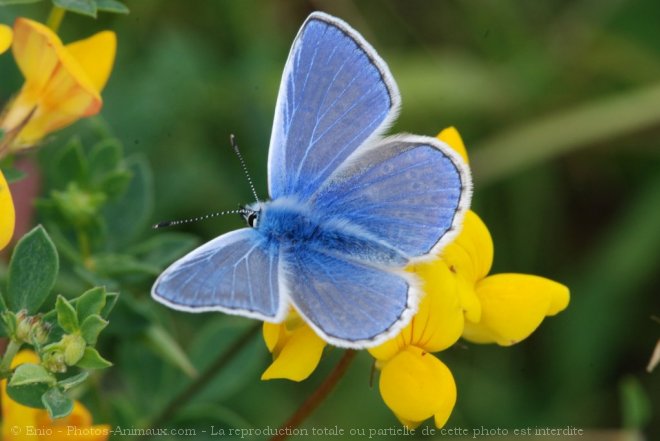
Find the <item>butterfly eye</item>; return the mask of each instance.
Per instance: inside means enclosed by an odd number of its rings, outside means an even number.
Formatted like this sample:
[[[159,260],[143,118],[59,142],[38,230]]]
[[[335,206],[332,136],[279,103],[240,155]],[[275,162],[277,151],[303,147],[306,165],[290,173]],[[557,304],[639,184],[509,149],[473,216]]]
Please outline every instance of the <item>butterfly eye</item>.
[[[249,226],[254,228],[257,226],[258,216],[256,212],[252,212],[247,216],[246,220]]]

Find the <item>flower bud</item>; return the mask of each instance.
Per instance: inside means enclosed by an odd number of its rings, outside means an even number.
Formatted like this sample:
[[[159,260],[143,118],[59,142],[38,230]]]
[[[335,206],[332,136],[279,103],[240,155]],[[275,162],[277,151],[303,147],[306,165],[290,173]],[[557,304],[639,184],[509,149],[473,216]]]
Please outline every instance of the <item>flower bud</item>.
[[[42,364],[44,367],[52,372],[63,373],[67,371],[67,367],[65,362],[64,355],[60,348],[53,348],[52,350],[48,351],[43,355],[42,360]]]
[[[83,337],[79,333],[69,334],[63,336],[60,342],[64,355],[64,361],[67,365],[72,366],[79,362],[85,352],[86,343]]]
[[[48,339],[48,337],[51,327],[49,323],[44,322],[40,319],[34,323],[31,330],[31,334],[32,342],[37,345],[42,345],[46,343]]]
[[[23,309],[16,314],[16,324],[15,337],[18,341],[25,342],[29,341],[30,332],[32,328],[32,317],[27,315],[27,310]]]

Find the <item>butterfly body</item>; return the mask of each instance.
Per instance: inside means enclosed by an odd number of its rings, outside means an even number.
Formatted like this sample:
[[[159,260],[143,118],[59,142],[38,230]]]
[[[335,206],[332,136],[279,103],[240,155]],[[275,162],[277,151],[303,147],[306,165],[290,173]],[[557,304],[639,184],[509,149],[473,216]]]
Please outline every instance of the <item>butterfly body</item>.
[[[282,198],[252,206],[249,208],[255,210],[257,215],[254,227],[267,243],[288,255],[294,255],[309,250],[346,255],[349,258],[400,266],[406,263],[407,258],[394,248],[372,236],[365,230],[342,218],[341,214],[324,211],[322,216],[307,204],[288,198]]]
[[[276,107],[268,161],[268,178],[270,201],[253,203],[247,210],[249,227],[223,234],[173,263],[155,282],[151,295],[160,302],[175,309],[193,312],[218,311],[281,323],[292,306],[323,339],[338,346],[361,348],[374,346],[395,335],[413,316],[421,294],[417,278],[405,269],[409,264],[434,257],[456,234],[471,197],[471,180],[468,168],[457,153],[435,138],[405,134],[386,138],[380,136],[397,115],[401,97],[386,64],[366,41],[346,23],[325,13],[312,13],[305,22],[295,40],[286,64]]]

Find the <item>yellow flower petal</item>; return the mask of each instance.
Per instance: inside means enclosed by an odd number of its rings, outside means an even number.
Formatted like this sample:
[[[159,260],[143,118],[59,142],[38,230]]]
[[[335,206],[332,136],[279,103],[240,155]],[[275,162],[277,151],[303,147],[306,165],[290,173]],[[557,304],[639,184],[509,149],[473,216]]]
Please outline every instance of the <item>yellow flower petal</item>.
[[[482,306],[482,314],[479,323],[467,323],[464,332],[465,338],[476,343],[489,343],[494,342],[503,346],[512,345],[528,337],[541,323],[547,315],[553,315],[564,309],[568,304],[570,295],[567,287],[557,282],[538,276],[522,274],[499,274],[486,278],[477,284],[476,291]]]
[[[12,41],[12,31],[10,27],[0,23],[0,54],[4,53],[11,45]]]
[[[308,325],[302,325],[291,332],[278,354],[276,352],[273,362],[262,375],[261,380],[279,379],[288,379],[294,381],[301,381],[307,378],[315,369],[320,361],[323,350],[326,344]]]
[[[0,172],[0,213],[3,213],[0,217],[0,250],[4,249],[10,242],[14,232],[15,222],[15,210],[12,197],[10,191],[9,186],[1,170]]]
[[[442,252],[442,258],[450,267],[455,272],[465,277],[467,281],[475,282],[487,276],[492,266],[494,251],[492,239],[489,231],[484,223],[475,212],[469,210],[466,214],[461,231],[453,242],[448,245]]]
[[[418,311],[407,326],[395,337],[376,347],[369,349],[370,354],[378,360],[383,361],[389,360],[408,345],[413,345],[430,352],[435,352],[443,350],[454,344],[461,337],[464,322],[463,311],[457,291],[456,279],[442,260],[436,260],[415,265],[409,269],[418,275],[423,283],[422,288],[424,295],[420,303]]]
[[[262,330],[263,332],[263,337],[269,352],[274,353],[276,352],[276,349],[280,343],[284,341],[286,337],[285,334],[286,330],[284,324],[264,322]]]
[[[423,281],[423,289],[425,295],[421,302],[419,310],[411,324],[409,332],[411,336],[409,344],[419,347],[429,352],[435,352],[443,350],[451,346],[459,339],[462,332],[464,323],[463,312],[457,292],[456,281],[446,264],[440,260],[417,265],[415,271]]]
[[[28,19],[18,18],[14,25],[14,40],[13,47],[14,57],[26,80],[19,94],[10,104],[1,126],[6,132],[19,131],[14,149],[32,145],[49,133],[71,124],[81,118],[99,113],[102,103],[100,92],[101,88],[106,82],[115,57],[115,37],[113,33],[103,32],[83,41],[70,45],[73,51],[63,45],[59,38],[46,26]]]
[[[438,359],[431,354],[419,348],[409,346],[385,364],[381,373],[379,385],[382,398],[386,404],[398,418],[407,424],[423,421],[431,417],[435,417],[437,422],[445,423],[455,404],[456,398],[456,386],[452,375],[448,368]]]
[[[458,153],[459,153],[466,163],[469,163],[469,161],[466,149],[462,139],[458,131],[455,127],[451,126],[441,131],[436,137],[447,144]]]
[[[458,296],[463,309],[465,320],[475,323],[481,321],[481,304],[475,290],[475,286],[474,282],[467,281],[464,277],[459,274],[455,274]]]
[[[114,62],[116,51],[116,36],[114,32],[110,31],[102,31],[88,38],[71,43],[65,46],[70,55],[75,59],[85,72],[97,91],[101,91],[105,86],[109,78]]]

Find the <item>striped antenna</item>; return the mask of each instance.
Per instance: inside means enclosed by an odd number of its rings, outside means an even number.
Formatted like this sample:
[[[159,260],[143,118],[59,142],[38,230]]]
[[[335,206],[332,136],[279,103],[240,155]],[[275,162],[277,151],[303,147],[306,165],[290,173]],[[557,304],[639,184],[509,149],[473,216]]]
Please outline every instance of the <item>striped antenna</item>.
[[[230,134],[230,143],[241,164],[244,173],[247,178],[249,184],[252,192],[255,198],[256,202],[260,202],[259,198],[257,194],[250,175],[243,157],[236,142],[235,134]]]
[[[201,221],[223,215],[232,214],[243,214],[241,215],[252,213],[252,210],[243,208],[241,209],[224,211],[213,213],[198,217],[188,219],[180,220],[165,221],[154,225],[153,226],[154,229],[158,229],[173,226]]]

